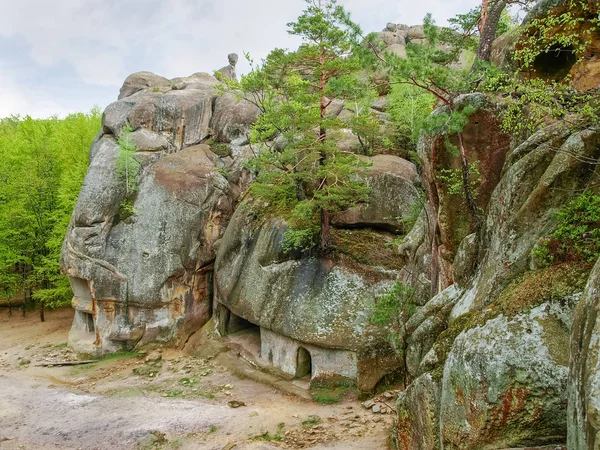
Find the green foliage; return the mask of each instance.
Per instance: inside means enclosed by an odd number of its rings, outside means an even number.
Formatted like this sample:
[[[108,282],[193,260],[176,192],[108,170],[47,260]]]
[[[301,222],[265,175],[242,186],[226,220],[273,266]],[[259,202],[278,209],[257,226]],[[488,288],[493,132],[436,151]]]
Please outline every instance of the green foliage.
[[[274,49],[259,66],[247,56],[253,70],[239,81],[223,80],[227,91],[232,91],[256,105],[262,113],[251,129],[250,138],[252,144],[260,147],[256,157],[247,166],[257,174],[251,191],[254,197],[267,203],[267,212],[285,218],[290,226],[284,244],[286,250],[307,250],[317,243],[320,235],[322,251],[327,246],[328,214],[345,209],[367,199],[368,189],[358,175],[368,166],[355,155],[338,150],[335,137],[336,131],[346,127],[340,119],[326,115],[326,109],[332,98],[356,99],[363,88],[357,75],[361,68],[359,59],[352,50],[358,48],[359,28],[335,0],[325,0],[317,4],[308,0],[306,9],[296,21],[288,24],[289,33],[302,38],[304,43],[296,52]],[[356,131],[363,135],[367,132],[357,125]]]
[[[531,20],[518,30],[520,34],[513,57],[516,67],[515,72],[506,74],[497,70],[485,78],[483,90],[507,92],[513,93],[504,116],[504,129],[515,133],[536,131],[551,121],[559,121],[572,127],[598,126],[600,122],[600,104],[597,93],[575,89],[568,73],[572,65],[583,60],[587,56],[600,22],[598,5],[586,0],[567,0],[563,6],[552,10],[549,14]],[[569,62],[561,62],[557,57],[562,54],[568,56]]]
[[[600,196],[588,191],[575,198],[556,214],[557,223],[552,232],[540,241],[534,250],[534,255],[539,261],[548,266],[554,264],[564,262],[577,262],[592,263],[600,258]]]
[[[322,422],[322,420],[320,416],[316,415],[309,415],[306,419],[301,421],[302,426],[304,427],[308,427],[312,426],[317,425]]]
[[[0,297],[7,299],[18,297],[33,300],[50,308],[70,303],[72,294],[67,277],[60,274],[59,259],[63,241],[75,203],[88,166],[88,152],[90,143],[100,127],[101,114],[97,107],[88,114],[72,114],[61,120],[55,117],[43,120],[15,117],[0,119]]]
[[[416,306],[414,303],[414,289],[399,281],[397,281],[386,294],[379,298],[373,306],[373,311],[370,320],[373,324],[385,330],[388,336],[389,341],[399,355],[404,355],[404,349],[401,341],[404,335],[404,327],[409,318],[416,312]]]
[[[441,180],[446,184],[448,193],[451,195],[457,195],[463,198],[465,194],[463,185],[461,169],[440,169],[437,178]],[[470,164],[469,168],[470,184],[474,199],[478,197],[478,188],[482,180],[479,168],[479,161],[475,161]]]
[[[254,440],[266,441],[270,441],[281,442],[284,438],[282,434],[283,430],[285,426],[285,423],[278,423],[277,428],[276,434],[272,435],[267,431],[261,434],[255,435],[249,435],[249,439]]]
[[[117,141],[119,146],[119,154],[117,162],[117,172],[125,184],[127,198],[128,196],[137,190],[138,177],[141,166],[135,158],[136,148],[131,137],[132,129],[128,123],[122,129]]]
[[[310,392],[312,400],[322,405],[329,405],[339,403],[345,395],[346,395],[352,390],[351,386],[338,385],[333,387],[321,386],[311,386]]]
[[[405,84],[397,84],[392,86],[391,91],[388,97],[388,111],[396,128],[399,140],[408,148],[412,150],[416,149],[416,145],[427,118],[433,110],[436,99],[432,94],[416,86]],[[413,160],[419,160],[413,156]]]

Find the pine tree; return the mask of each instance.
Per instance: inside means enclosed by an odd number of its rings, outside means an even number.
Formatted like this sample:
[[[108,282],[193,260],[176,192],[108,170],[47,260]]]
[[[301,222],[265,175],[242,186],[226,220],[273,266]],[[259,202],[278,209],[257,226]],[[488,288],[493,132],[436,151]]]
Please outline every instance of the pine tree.
[[[252,189],[253,196],[268,202],[272,210],[285,218],[290,226],[285,236],[284,246],[285,250],[308,250],[317,245],[322,252],[327,249],[331,214],[349,207],[367,199],[368,190],[358,175],[367,166],[355,154],[338,150],[335,137],[337,131],[348,126],[339,119],[328,114],[328,107],[335,98],[355,98],[365,90],[365,83],[359,79],[361,64],[355,50],[359,48],[360,28],[350,20],[348,13],[334,0],[308,1],[306,9],[296,21],[288,24],[288,32],[303,39],[303,45],[296,51],[275,50],[238,83],[228,81],[228,87],[242,91],[246,99],[257,105],[262,112],[251,131],[251,142],[264,147],[250,165],[258,175]]]

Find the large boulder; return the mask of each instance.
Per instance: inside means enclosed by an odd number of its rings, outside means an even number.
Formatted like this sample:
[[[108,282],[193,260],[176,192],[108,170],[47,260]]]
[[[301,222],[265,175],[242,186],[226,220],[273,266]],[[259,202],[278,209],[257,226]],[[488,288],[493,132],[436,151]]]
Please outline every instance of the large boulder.
[[[385,229],[406,234],[423,208],[423,205],[418,188],[419,179],[415,164],[393,155],[378,155],[371,158],[364,158],[371,163],[366,178],[366,183],[371,189],[368,201],[336,215],[331,222],[336,226],[345,227],[370,227],[380,229]]]
[[[242,99],[237,99],[234,94],[229,93],[218,96],[215,102],[214,111],[210,124],[211,129],[215,131],[215,138],[217,142],[230,143],[240,137],[248,135],[251,126],[256,120],[260,112],[259,108],[249,101]]]
[[[87,174],[81,194],[76,205],[63,249],[62,268],[71,278],[75,296],[74,305],[78,316],[70,336],[70,344],[81,353],[101,354],[153,341],[175,341],[198,329],[210,318],[209,283],[212,268],[208,266],[214,258],[214,242],[219,238],[232,211],[232,200],[228,194],[229,184],[217,170],[207,154],[210,150],[207,146],[191,147],[160,159],[148,167],[133,198],[127,199],[123,181],[117,174],[118,146],[109,138],[104,138],[97,144],[99,148]],[[88,321],[87,328],[77,326]]]
[[[558,306],[545,303],[527,313],[510,318],[501,315],[480,326],[465,331],[457,337],[445,365],[440,406],[441,438],[446,449],[473,449],[513,447],[526,442],[532,445],[539,445],[564,442],[566,435],[566,389],[568,366],[569,324],[562,321],[562,317],[568,317],[571,313]]]
[[[403,266],[403,259],[397,256],[391,246],[396,235],[386,230],[402,230],[402,211],[395,213],[393,207],[375,209],[361,220],[361,210],[356,211],[350,220],[338,220],[332,229],[329,254],[319,256],[285,252],[283,248],[284,235],[288,227],[284,220],[259,214],[263,204],[249,200],[237,208],[219,245],[215,267],[215,321],[218,332],[223,335],[233,333],[251,325],[260,327],[263,340],[263,357],[293,375],[295,356],[290,361],[277,355],[296,354],[301,346],[311,354],[313,364],[326,364],[327,370],[315,365],[312,375],[313,383],[342,375],[357,383],[361,390],[371,390],[382,376],[400,367],[399,359],[389,344],[385,331],[373,326],[369,320],[375,301],[387,291],[398,277]],[[409,162],[378,158],[369,180],[387,180],[380,187],[388,187],[392,193],[404,188],[405,197],[400,204],[410,209],[419,201],[414,168]],[[373,188],[372,195],[382,195]]]
[[[567,417],[568,433],[568,449],[573,450],[581,450],[594,449],[600,447],[600,299],[600,260],[594,268],[591,275],[585,292],[577,307],[572,330],[570,353],[570,369],[568,383],[568,413]]]
[[[408,386],[406,390],[400,393],[396,402],[397,420],[394,427],[393,439],[397,450],[439,450],[441,446],[439,435],[439,412],[441,388],[439,381],[434,380],[430,374],[424,374]]]
[[[129,97],[141,91],[147,90],[149,88],[154,88],[158,91],[170,89],[171,84],[169,80],[163,77],[150,72],[137,72],[128,76],[121,87],[118,99]]]
[[[252,155],[242,149],[220,159],[207,145],[199,144],[211,135],[210,123],[216,91],[214,77],[201,73],[169,81],[153,74],[137,72],[126,80],[119,100],[107,107],[103,117],[103,129],[90,148],[90,166],[73,213],[63,248],[61,268],[70,278],[75,296],[73,300],[76,315],[69,339],[71,346],[79,352],[98,355],[151,342],[178,342],[205,324],[210,318],[212,264],[216,255],[215,243],[223,234],[236,200],[249,182],[243,163]],[[118,140],[126,123],[133,129],[129,137],[135,148],[133,159],[128,162],[134,170],[126,177],[122,170],[123,159]]]

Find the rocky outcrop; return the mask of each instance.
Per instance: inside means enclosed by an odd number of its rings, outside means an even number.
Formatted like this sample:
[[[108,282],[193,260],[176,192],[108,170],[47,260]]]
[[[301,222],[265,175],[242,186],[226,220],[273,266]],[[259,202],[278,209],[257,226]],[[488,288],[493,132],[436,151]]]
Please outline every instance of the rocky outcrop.
[[[570,353],[570,367],[568,383],[568,413],[567,417],[568,433],[568,449],[573,450],[584,450],[596,448],[600,445],[600,390],[600,322],[599,316],[600,306],[600,260],[594,268],[588,282],[586,290],[577,308],[572,329]]]
[[[223,234],[237,198],[247,182],[240,160],[249,157],[242,149],[233,157],[219,158],[208,145],[200,144],[212,134],[209,124],[213,114],[216,79],[206,74],[171,80],[147,73],[136,73],[126,79],[118,101],[108,106],[103,117],[103,130],[90,149],[90,166],[73,214],[64,244],[61,264],[63,271],[69,275],[75,296],[72,304],[77,312],[69,339],[70,344],[77,352],[98,355],[151,342],[178,342],[204,325],[210,317],[212,266],[215,256],[215,243]],[[133,129],[129,138],[137,150],[130,164],[134,173],[126,181],[118,166],[123,158],[117,139],[127,123]]]
[[[454,271],[453,262],[460,244],[465,237],[475,231],[476,220],[469,211],[460,188],[458,192],[450,188],[452,181],[452,173],[458,174],[461,166],[460,157],[447,144],[447,139],[454,148],[458,147],[457,136],[444,136],[423,137],[419,142],[418,149],[423,169],[423,177],[427,192],[429,213],[429,234],[435,237],[436,248],[432,249],[432,259],[436,270],[434,282],[438,292],[454,283]],[[483,95],[477,93],[457,97],[453,103],[453,110],[461,111],[468,107],[475,108],[462,132],[462,136],[467,155],[468,162],[474,173],[478,173],[478,180],[473,189],[477,192],[476,200],[477,206],[483,211],[488,207],[492,193],[500,179],[505,160],[510,148],[510,136],[501,130],[499,117],[500,105]],[[442,107],[433,114],[449,113],[447,107]]]
[[[238,331],[240,327],[259,326],[264,334],[281,336],[270,341],[288,346],[288,350],[295,353],[300,346],[311,353],[312,357],[320,352],[311,351],[311,346],[320,349],[329,349],[331,358],[335,361],[334,352],[345,355],[339,363],[329,362],[327,371],[312,371],[312,382],[322,382],[342,376],[358,383],[360,390],[371,390],[382,376],[398,367],[399,363],[382,330],[375,328],[369,320],[374,302],[393,284],[403,265],[384,244],[395,237],[385,229],[403,230],[400,217],[389,216],[391,210],[384,208],[371,208],[372,201],[379,201],[378,194],[374,189],[372,196],[366,205],[343,220],[338,218],[336,229],[332,230],[332,254],[317,257],[284,252],[282,246],[283,236],[287,228],[286,222],[276,218],[260,217],[260,204],[249,201],[241,205],[235,213],[219,246],[215,268],[215,322],[221,336]],[[375,163],[369,179],[371,183],[385,182],[390,188],[388,193],[399,193],[398,200],[410,210],[418,199],[414,167],[399,158],[391,157],[384,171],[379,157]],[[270,344],[268,353],[276,355],[282,352]],[[369,243],[381,243],[373,252],[369,251]],[[353,361],[354,367],[350,372],[346,367],[349,361]],[[285,363],[286,371],[293,372]],[[274,357],[275,364],[281,359]]]
[[[447,224],[442,220],[444,208],[457,208],[456,204],[438,200],[447,194],[445,187],[429,175],[436,173],[425,154],[424,177],[428,187],[428,199],[441,229],[447,227],[452,233],[439,233],[440,248],[453,243],[452,263],[454,283],[417,310],[406,326],[406,364],[408,376],[414,380],[398,401],[398,448],[411,449],[431,448],[462,449],[498,448],[565,443],[567,433],[567,376],[571,346],[571,370],[569,393],[571,428],[593,430],[594,419],[589,416],[593,395],[589,377],[593,377],[593,361],[588,365],[589,346],[595,314],[590,310],[593,299],[579,305],[570,342],[573,310],[581,297],[589,266],[554,266],[541,270],[532,253],[539,240],[552,229],[557,212],[595,180],[593,161],[600,157],[600,136],[596,130],[574,130],[555,125],[540,131],[497,160],[495,180],[482,191],[487,198],[482,228],[474,234],[469,226],[459,227],[452,213],[446,213],[455,221]],[[569,431],[574,448],[588,448],[585,443],[595,432]],[[416,226],[406,238],[406,250],[412,250],[428,238],[415,238]],[[595,298],[594,288],[588,288],[587,299]]]
[[[480,308],[490,303],[511,280],[534,267],[532,251],[540,238],[551,229],[556,212],[565,205],[588,185],[595,178],[594,169],[589,162],[600,158],[600,132],[591,129],[573,132],[559,126],[552,126],[538,132],[510,153],[502,178],[491,197],[487,214],[478,242],[478,265],[470,288],[458,303],[452,315],[456,317],[468,311]]]
[[[441,438],[446,449],[507,448],[526,442],[538,445],[559,442],[566,436],[566,393],[569,335],[567,325],[561,322],[561,315],[569,316],[571,312],[558,309],[554,312],[549,304],[543,304],[527,313],[510,318],[501,316],[462,333],[455,340],[445,365],[441,390],[440,413]]]

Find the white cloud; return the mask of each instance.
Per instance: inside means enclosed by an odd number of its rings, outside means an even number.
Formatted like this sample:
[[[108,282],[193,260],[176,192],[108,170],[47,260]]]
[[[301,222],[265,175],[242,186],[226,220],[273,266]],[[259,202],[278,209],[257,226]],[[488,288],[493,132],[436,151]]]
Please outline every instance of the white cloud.
[[[242,52],[250,52],[255,59],[263,58],[274,46],[292,48],[298,44],[297,40],[287,35],[286,23],[295,19],[304,7],[303,0],[173,0],[19,0],[0,0],[0,38],[17,38],[29,45],[32,64],[45,68],[70,67],[82,84],[114,87],[114,98],[89,98],[89,106],[97,103],[104,105],[115,98],[122,80],[132,71],[147,70],[169,77],[183,76],[200,71],[211,72],[227,64],[226,55],[232,51],[240,54],[239,72],[246,72],[248,67],[242,56]],[[382,30],[388,22],[413,24],[421,22],[426,12],[432,12],[443,24],[447,18],[478,4],[480,0],[425,0],[418,2],[411,0],[340,0],[366,32]],[[24,105],[38,112],[54,106],[58,111],[67,109],[62,99],[58,98],[44,105],[30,99],[24,83],[18,82],[19,76],[12,74],[11,93],[3,87],[0,117],[8,112],[23,111]]]

